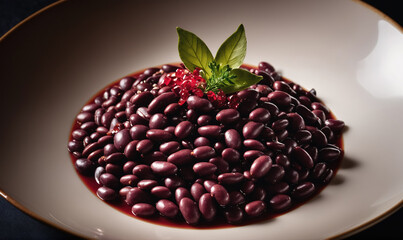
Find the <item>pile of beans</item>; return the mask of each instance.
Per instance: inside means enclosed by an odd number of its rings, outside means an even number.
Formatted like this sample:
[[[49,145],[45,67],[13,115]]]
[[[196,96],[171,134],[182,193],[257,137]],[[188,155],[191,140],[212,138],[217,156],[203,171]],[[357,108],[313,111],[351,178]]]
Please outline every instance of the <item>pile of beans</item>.
[[[151,68],[123,79],[107,88],[84,107],[77,116],[68,146],[78,172],[83,175],[93,176],[98,186],[96,193],[99,198],[108,202],[125,202],[136,216],[150,218],[157,215],[194,225],[210,223],[222,218],[229,224],[238,224],[273,213],[284,212],[309,199],[331,180],[343,156],[340,140],[344,122],[333,118],[328,108],[317,99],[315,89],[307,91],[298,85],[279,76],[270,64],[261,61],[257,69],[243,66],[264,78],[260,83],[237,93],[240,100],[237,108],[216,109],[208,99],[190,95],[185,104],[178,104],[179,97],[168,86],[164,86],[163,79],[166,74],[174,71],[180,66],[164,65],[160,68]]]

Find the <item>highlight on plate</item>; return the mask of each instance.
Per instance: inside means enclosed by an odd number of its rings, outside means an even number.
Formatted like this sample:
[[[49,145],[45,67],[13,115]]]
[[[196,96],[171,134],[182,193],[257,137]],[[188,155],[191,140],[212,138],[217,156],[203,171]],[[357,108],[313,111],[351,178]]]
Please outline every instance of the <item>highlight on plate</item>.
[[[344,155],[341,136],[344,125],[343,121],[335,119],[328,107],[320,101],[314,89],[308,91],[299,85],[279,75],[273,66],[263,61],[256,67],[244,64],[247,43],[244,26],[240,25],[236,31],[222,44],[214,57],[204,42],[194,34],[178,27],[178,49],[182,63],[152,67],[125,77],[111,84],[84,105],[75,119],[68,144],[68,148],[74,165],[84,183],[102,200],[122,211],[150,222],[169,226],[210,228],[243,225],[269,219],[298,207],[320,192],[334,176]]]

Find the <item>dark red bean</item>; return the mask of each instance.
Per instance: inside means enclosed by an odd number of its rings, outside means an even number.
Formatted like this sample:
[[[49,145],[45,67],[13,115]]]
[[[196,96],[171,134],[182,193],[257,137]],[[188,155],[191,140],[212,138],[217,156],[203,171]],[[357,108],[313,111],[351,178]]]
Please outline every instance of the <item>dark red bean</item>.
[[[72,134],[73,139],[77,141],[78,142],[80,142],[88,135],[86,131],[81,129],[77,129],[73,131]]]
[[[312,132],[312,144],[319,147],[323,147],[327,145],[328,143],[328,141],[326,136],[321,130],[317,130]]]
[[[126,77],[122,78],[119,82],[119,85],[122,90],[125,91],[129,90],[132,86],[133,82],[134,84],[135,79],[132,77]]]
[[[245,202],[245,198],[244,193],[243,195],[240,191],[234,190],[236,191],[232,191],[229,193],[230,199],[230,203],[228,204],[233,205],[237,205],[241,204]]]
[[[244,125],[244,126],[242,130],[243,136],[247,139],[253,139],[258,137],[262,131],[264,126],[262,123],[254,122],[255,121],[251,121]]]
[[[167,126],[168,120],[166,116],[160,113],[159,113],[152,115],[149,121],[149,125],[150,129],[163,129]]]
[[[179,150],[180,150],[180,144],[178,142],[174,141],[169,141],[171,142],[167,142],[160,145],[160,151],[165,154],[168,155],[173,153]]]
[[[202,161],[207,160],[211,158],[216,156],[216,152],[215,152],[214,148],[213,148],[209,146],[200,146],[202,147],[198,147],[193,150],[193,155],[197,160]]]
[[[262,61],[263,62],[259,62],[258,67],[259,70],[264,71],[268,73],[276,72],[275,71],[275,70],[273,66],[266,62]]]
[[[230,199],[229,198],[229,194],[225,188],[221,185],[220,184],[216,184],[212,186],[210,190],[211,196],[215,198],[218,204],[224,206],[228,204]]]
[[[179,138],[179,139],[183,139],[190,135],[193,130],[194,127],[192,123],[188,121],[182,121],[176,126],[175,131],[175,136]]]
[[[197,123],[199,126],[203,126],[211,124],[213,121],[213,117],[209,115],[202,115],[197,118]]]
[[[140,165],[136,165],[133,169],[133,174],[142,179],[151,179],[155,176],[153,174],[150,166],[143,164],[138,164]]]
[[[300,144],[308,144],[310,143],[312,139],[312,135],[309,131],[305,130],[300,130],[295,133],[295,137],[296,141]]]
[[[286,209],[291,206],[291,200],[290,196],[283,194],[278,194],[271,198],[269,204],[270,202],[270,205],[274,210],[281,211]]]
[[[189,198],[185,197],[186,198],[182,198],[179,204],[179,209],[186,222],[191,225],[197,224],[199,220],[200,216],[200,213],[197,205],[194,201]]]
[[[249,180],[247,181],[246,181],[242,184],[240,189],[243,193],[247,195],[253,192],[255,188],[255,183],[253,181]]]
[[[282,154],[278,154],[275,159],[275,163],[283,167],[284,168],[288,168],[290,165],[291,164],[289,159],[287,155]]]
[[[264,145],[259,141],[254,139],[247,139],[243,141],[243,145],[247,148],[252,150],[265,151],[266,149]]]
[[[207,138],[203,137],[199,137],[195,139],[193,144],[194,144],[195,147],[205,146],[209,146],[210,145],[210,141]]]
[[[220,184],[228,185],[237,184],[243,181],[244,179],[244,177],[242,173],[237,172],[233,172],[231,173],[224,173],[219,175],[218,178],[217,178]]]
[[[144,203],[148,202],[149,198],[149,197],[146,192],[137,187],[132,187],[134,188],[130,189],[126,196],[126,198],[125,200],[128,205],[131,206],[138,203]]]
[[[88,155],[87,159],[93,162],[97,162],[98,159],[103,156],[103,150],[102,148],[97,150],[96,150],[90,154]]]
[[[332,169],[327,169],[325,173],[322,178],[323,179],[322,181],[323,183],[327,183],[332,179],[333,175],[333,173],[334,173]]]
[[[267,186],[267,190],[271,193],[269,194],[285,194],[289,191],[290,187],[286,182],[281,181]]]
[[[95,122],[91,121],[92,122],[86,122],[82,124],[81,124],[80,128],[88,132],[88,133],[93,132],[95,131],[98,126]]]
[[[204,219],[205,219],[208,221],[212,220],[215,216],[217,212],[216,205],[213,199],[209,193],[206,193],[200,196],[198,207],[199,205],[199,209]]]
[[[107,136],[103,136],[99,138],[97,142],[102,146],[105,146],[110,143],[113,143],[113,137],[108,135]]]
[[[168,117],[170,117],[178,115],[179,111],[180,111],[181,107],[178,103],[172,103],[168,105],[164,110],[164,114]]]
[[[89,105],[85,105],[82,109],[82,112],[86,112],[93,113],[100,107],[98,104],[87,104]]]
[[[274,131],[279,131],[283,130],[287,128],[289,124],[289,120],[285,119],[281,119],[274,121],[271,126]]]
[[[81,123],[89,122],[90,121],[94,121],[94,114],[93,114],[89,112],[82,112],[77,115],[76,120]]]
[[[277,106],[281,108],[282,107],[286,107],[290,105],[291,103],[291,97],[288,93],[281,91],[276,91],[269,93],[268,97],[269,101],[273,103]]]
[[[96,143],[92,143],[86,146],[82,152],[82,156],[85,157],[86,157],[91,153],[94,151],[99,149],[103,147],[99,143],[95,142]],[[73,142],[72,140],[71,142]]]
[[[311,105],[312,109],[315,110],[322,110],[325,114],[326,116],[330,114],[330,111],[326,106],[319,102],[313,102]]]
[[[98,166],[95,170],[94,174],[94,178],[97,184],[101,185],[100,178],[101,175],[106,172],[104,167],[102,166]],[[92,171],[91,172],[92,174]]]
[[[191,195],[188,189],[183,187],[180,187],[175,190],[175,199],[178,204],[180,203],[181,199],[186,198],[184,197],[191,198]]]
[[[105,168],[106,172],[118,177],[122,175],[123,174],[123,170],[121,165],[109,163],[107,164],[106,164]],[[100,159],[102,159],[101,157]]]
[[[117,163],[121,163],[126,159],[125,155],[119,152],[115,152],[117,153],[113,153],[109,155],[105,158],[105,162],[108,163],[112,163],[116,164]]]
[[[129,130],[128,129],[124,129],[115,134],[114,139],[114,145],[118,151],[123,151],[127,144],[131,141],[132,141]]]
[[[84,146],[83,147],[83,142],[75,140],[73,140],[68,142],[68,150],[71,152],[81,152],[83,150]],[[91,152],[97,149],[95,148],[93,149],[87,149],[86,152],[87,155]],[[98,147],[99,147],[99,144],[95,145]],[[86,148],[89,146],[84,147]]]
[[[316,122],[318,117],[307,107],[303,105],[297,105],[295,109],[298,114],[309,124],[312,124]]]
[[[146,137],[151,140],[153,141],[160,142],[166,142],[172,140],[173,136],[174,135],[169,132],[161,129],[151,129],[146,132]]]
[[[204,176],[212,174],[217,170],[217,166],[212,163],[206,162],[198,162],[200,163],[196,163],[193,167],[193,171],[200,176]]]
[[[220,173],[224,173],[229,172],[229,163],[221,158],[222,157],[214,157],[216,158],[212,158],[208,161],[211,163],[212,163],[217,166],[218,172]]]
[[[136,149],[139,153],[144,154],[148,153],[152,150],[154,146],[152,142],[148,139],[144,139],[140,141],[139,141],[136,146]]]
[[[284,177],[287,182],[291,184],[297,184],[299,180],[299,174],[296,170],[292,169],[288,169],[288,171],[287,169]]]
[[[265,154],[261,151],[255,150],[247,150],[249,151],[245,151],[243,157],[246,161],[252,161],[261,156]]]
[[[291,194],[293,198],[301,199],[306,198],[313,194],[315,190],[315,186],[313,183],[309,182],[305,182],[300,184],[296,187],[295,187]]]
[[[289,125],[289,129],[294,132],[305,128],[305,123],[303,118],[297,113],[288,113],[287,116],[287,118],[290,123]]]
[[[237,206],[233,206],[229,208],[224,212],[225,217],[227,222],[231,224],[236,224],[241,222],[244,216],[243,210],[239,207]]]
[[[134,205],[133,205],[132,209],[132,213],[136,216],[144,217],[148,217],[154,215],[155,211],[156,211],[155,207],[150,204],[146,203],[138,203]]]
[[[166,187],[172,190],[173,190],[179,187],[185,186],[186,183],[185,183],[184,179],[181,178],[177,176],[173,176],[165,178],[164,183]]]
[[[130,117],[129,116],[129,121],[132,126],[139,125],[144,125],[148,124],[148,121],[140,116],[140,115],[136,113],[133,113],[129,115]]]
[[[253,201],[245,205],[245,212],[250,216],[255,217],[261,215],[266,210],[266,206],[264,202],[262,201]]]
[[[254,178],[260,178],[267,174],[271,168],[272,166],[272,159],[269,157],[271,156],[263,155],[254,160],[254,161],[251,166],[250,171],[251,176]]]
[[[342,131],[345,126],[345,123],[343,121],[334,119],[327,119],[325,122],[326,126],[327,126],[333,131],[338,133]]]
[[[241,116],[247,117],[251,111],[257,107],[257,101],[255,100],[244,99],[244,100],[240,102],[238,108],[237,108]]]
[[[311,157],[303,148],[299,147],[295,147],[292,151],[292,158],[293,158],[304,167],[308,169],[312,168],[314,164],[313,160]]]
[[[192,95],[193,96],[189,96],[187,100],[188,108],[191,109],[195,110],[198,112],[203,113],[207,113],[213,110],[213,106],[211,102],[209,100]]]
[[[173,164],[169,162],[163,161],[156,161],[151,164],[151,168],[153,172],[159,175],[163,176],[167,176],[174,175],[177,171],[178,170],[176,166],[176,165]]]
[[[270,113],[267,109],[263,108],[258,108],[254,110],[249,114],[249,119],[256,122],[264,123],[264,124],[268,122],[270,118]]]
[[[326,147],[319,150],[318,155],[318,159],[320,159],[322,161],[331,162],[336,160],[341,156],[341,152],[339,149],[331,147]]]
[[[266,142],[266,147],[267,145],[268,149],[275,151],[280,151],[284,150],[286,146],[285,145],[284,143],[272,141],[273,142]]]
[[[275,81],[273,84],[273,88],[274,90],[286,92],[292,95],[296,95],[296,93],[286,82],[282,81]]]
[[[202,136],[209,138],[215,138],[219,137],[219,136],[221,132],[221,127],[216,125],[207,125],[198,128],[198,133]]]
[[[138,188],[140,188],[142,190],[150,190],[159,184],[158,183],[156,180],[146,179],[144,180],[142,180],[137,183]]]
[[[237,96],[242,100],[246,99],[249,100],[253,100],[257,101],[259,97],[259,93],[256,90],[252,89],[244,89],[246,90],[242,90],[237,93]]]
[[[119,182],[118,178],[116,178],[113,174],[107,173],[103,173],[100,177],[99,179],[101,183],[102,184],[107,187],[114,189],[116,189],[120,186],[120,182]]]
[[[223,150],[221,154],[223,160],[229,163],[236,163],[240,161],[240,153],[236,150],[232,148],[227,148]]]
[[[156,208],[160,213],[161,215],[169,218],[173,218],[176,217],[179,211],[179,209],[177,205],[171,201],[164,199],[160,199],[156,204]]]
[[[91,175],[95,168],[95,164],[91,160],[84,158],[80,158],[75,161],[75,167],[79,173],[83,174],[84,175]]]
[[[124,150],[124,155],[129,159],[134,160],[138,153],[136,149],[137,143],[139,142],[138,140],[134,140],[134,141],[129,142],[126,146]],[[105,148],[104,151],[105,153]]]
[[[148,112],[149,114],[153,114],[158,112],[162,112],[168,105],[172,103],[177,102],[177,97],[175,93],[171,92],[167,92],[160,95],[153,99],[148,106]]]
[[[127,194],[132,187],[128,186],[126,186],[122,188],[119,190],[119,196],[120,196],[124,199],[126,198]]]
[[[217,142],[214,144],[214,148],[218,154],[221,154],[224,149],[225,149],[225,145],[221,142]]]
[[[150,192],[151,192],[151,194],[159,198],[170,198],[172,194],[169,188],[168,188],[164,186],[156,186],[152,188]]]
[[[240,134],[234,129],[230,129],[226,131],[224,135],[226,145],[230,148],[239,149],[242,145],[242,140]]]
[[[213,187],[216,183],[215,181],[211,180],[205,180],[203,183],[203,185],[207,192],[211,192],[211,191],[212,185]]]
[[[193,161],[193,157],[192,150],[188,149],[183,149],[169,155],[167,159],[167,161],[176,165],[184,165]]]
[[[318,163],[314,166],[314,167],[312,171],[312,177],[315,179],[321,179],[325,173],[327,169],[327,167],[326,163],[320,162]]]
[[[234,109],[224,109],[217,113],[216,118],[216,120],[226,125],[232,124],[238,121],[240,117],[240,115],[238,111]]]
[[[120,178],[120,183],[125,186],[129,186],[133,187],[136,186],[139,181],[139,178],[136,176],[132,174],[127,174],[129,175],[125,175]]]
[[[118,195],[115,190],[112,189],[104,186],[98,188],[96,193],[98,197],[102,200],[107,201],[111,201],[115,200],[118,196]]]
[[[204,187],[199,183],[193,183],[190,189],[190,192],[193,198],[196,202],[199,202],[200,197],[204,194],[206,193],[206,191]]]
[[[265,177],[264,180],[270,184],[273,184],[277,182],[281,181],[285,174],[285,170],[284,169],[281,165],[275,164],[273,164],[271,168]]]

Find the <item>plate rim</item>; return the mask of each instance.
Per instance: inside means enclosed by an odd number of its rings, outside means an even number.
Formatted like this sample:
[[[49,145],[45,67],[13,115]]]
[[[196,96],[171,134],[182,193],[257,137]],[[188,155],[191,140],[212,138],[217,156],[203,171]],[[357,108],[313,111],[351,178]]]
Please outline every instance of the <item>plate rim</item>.
[[[355,227],[349,229],[339,234],[327,237],[327,239],[342,239],[346,238],[371,227],[380,222],[389,216],[396,212],[401,208],[403,208],[403,198],[402,200],[387,210],[375,217]],[[7,194],[0,187],[0,196],[2,197],[11,204],[18,209],[29,216],[49,226],[57,229],[69,234],[85,239],[90,239],[90,238],[72,230],[66,229],[59,225],[42,217],[29,209]],[[0,44],[10,35],[14,32],[21,28],[24,24],[47,11],[59,5],[68,1],[69,0],[57,0],[57,1],[46,6],[28,16],[6,32],[3,36],[0,36]],[[396,21],[380,10],[369,4],[360,0],[350,0],[353,2],[357,3],[375,13],[383,19],[391,24],[398,30],[403,34],[403,26],[396,22]]]

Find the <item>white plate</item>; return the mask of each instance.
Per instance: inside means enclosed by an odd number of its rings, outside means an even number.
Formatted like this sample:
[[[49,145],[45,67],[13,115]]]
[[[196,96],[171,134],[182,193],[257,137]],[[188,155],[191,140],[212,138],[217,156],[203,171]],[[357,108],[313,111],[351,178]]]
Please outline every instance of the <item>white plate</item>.
[[[401,156],[403,105],[403,35],[392,24],[357,2],[312,0],[306,1],[205,1],[197,3],[182,1],[68,1],[57,4],[22,24],[0,40],[0,76],[2,88],[0,107],[3,113],[0,122],[2,136],[0,170],[0,187],[3,196],[34,216],[62,229],[90,238],[115,239],[213,239],[261,239],[267,237],[274,239],[320,239],[345,236],[377,221],[402,205],[403,193],[402,160]],[[179,26],[197,33],[215,51],[219,45],[240,23],[244,23],[248,40],[246,63],[255,64],[262,60],[269,61],[287,77],[307,88],[315,88],[323,100],[348,127],[345,137],[345,157],[342,167],[333,181],[321,194],[306,204],[289,213],[263,223],[225,229],[208,230],[178,229],[151,224],[128,216],[108,206],[91,193],[76,175],[67,152],[66,146],[72,121],[82,105],[99,90],[112,81],[137,70],[164,63],[179,61],[175,27]]]

